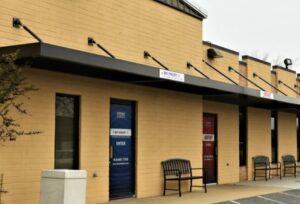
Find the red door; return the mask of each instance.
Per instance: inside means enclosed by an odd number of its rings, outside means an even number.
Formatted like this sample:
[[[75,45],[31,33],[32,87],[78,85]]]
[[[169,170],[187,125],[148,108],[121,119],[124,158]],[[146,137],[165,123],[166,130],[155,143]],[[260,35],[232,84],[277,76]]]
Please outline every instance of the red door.
[[[207,176],[207,183],[216,183],[217,181],[217,168],[216,147],[216,132],[217,116],[213,114],[204,114],[203,117],[203,166],[206,170]]]

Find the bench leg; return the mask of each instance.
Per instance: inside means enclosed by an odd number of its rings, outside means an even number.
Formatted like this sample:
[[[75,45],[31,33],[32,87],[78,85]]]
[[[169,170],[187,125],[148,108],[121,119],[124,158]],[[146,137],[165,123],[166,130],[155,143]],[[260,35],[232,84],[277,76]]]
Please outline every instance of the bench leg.
[[[181,179],[178,180],[178,185],[179,197],[181,197]]]
[[[254,179],[253,179],[255,182],[256,178],[256,170],[254,170]]]
[[[165,196],[166,192],[166,180],[164,178],[164,187],[163,196]]]
[[[193,179],[191,179],[190,182],[190,192],[192,192]]]

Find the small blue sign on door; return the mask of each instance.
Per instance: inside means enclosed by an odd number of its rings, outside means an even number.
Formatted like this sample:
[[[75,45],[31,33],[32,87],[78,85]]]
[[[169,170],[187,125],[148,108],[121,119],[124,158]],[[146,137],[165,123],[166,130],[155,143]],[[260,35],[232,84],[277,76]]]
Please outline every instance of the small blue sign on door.
[[[133,138],[134,112],[134,108],[133,104],[117,103],[111,103],[110,114],[110,150],[109,154],[110,158],[110,199],[114,199],[128,197],[132,197],[134,194],[134,149]]]

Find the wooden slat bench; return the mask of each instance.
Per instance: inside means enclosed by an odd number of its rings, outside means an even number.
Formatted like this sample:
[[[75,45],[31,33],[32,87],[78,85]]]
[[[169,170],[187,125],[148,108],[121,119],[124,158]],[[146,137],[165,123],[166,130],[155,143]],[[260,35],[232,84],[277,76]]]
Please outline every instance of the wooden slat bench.
[[[283,167],[283,173],[285,178],[286,174],[293,174],[295,178],[297,173],[298,172],[299,173],[300,171],[298,171],[297,170],[297,168],[300,168],[300,165],[298,165],[296,160],[294,156],[292,155],[284,155],[283,157],[282,155]],[[292,172],[287,171],[289,170],[292,170]]]
[[[191,168],[191,164],[189,160],[181,159],[168,159],[170,160],[163,161],[162,164],[164,176],[164,189],[163,194],[165,197],[166,191],[167,190],[178,191],[179,193],[180,198],[181,196],[181,181],[188,180],[190,181],[190,192],[192,192],[192,187],[203,187],[206,194],[207,190],[205,172],[204,168]],[[167,186],[167,181],[177,181],[178,183],[178,189],[168,189]],[[193,180],[197,180],[195,179],[202,179],[204,185],[200,186],[193,186]],[[193,175],[193,170],[202,170],[202,175],[197,176]]]
[[[256,156],[251,159],[253,159],[254,171],[254,182],[256,179],[256,177],[264,177],[266,181],[271,178],[271,172],[272,170],[276,170],[277,172],[276,176],[279,176],[281,180],[281,163],[279,162],[275,164],[271,164],[268,156],[261,156]],[[263,174],[263,176],[257,174],[258,172],[262,172]]]

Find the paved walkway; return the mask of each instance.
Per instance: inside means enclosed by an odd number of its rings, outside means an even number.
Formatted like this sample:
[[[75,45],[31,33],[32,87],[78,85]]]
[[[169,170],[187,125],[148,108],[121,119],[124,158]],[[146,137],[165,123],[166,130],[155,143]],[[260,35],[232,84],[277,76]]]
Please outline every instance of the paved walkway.
[[[263,180],[252,181],[242,182],[238,185],[251,186],[269,187],[278,187],[290,189],[300,189],[300,177],[299,174],[296,178],[292,177],[285,177],[280,180],[278,177],[277,179],[277,177],[267,181]]]
[[[190,193],[183,193],[181,198],[176,194],[165,196],[155,197],[140,199],[125,199],[113,201],[109,202],[109,204],[195,204],[217,203],[220,202],[229,201],[260,195],[270,194],[273,193],[282,192],[287,190],[286,188],[257,186],[245,185],[234,184],[230,185],[225,185],[209,186],[207,195],[201,191],[197,191]]]
[[[173,193],[166,196],[153,197],[149,198],[139,199],[125,199],[113,201],[109,202],[109,204],[195,204],[217,203],[230,204],[234,203],[237,204],[250,204],[254,203],[263,204],[274,203],[281,204],[300,203],[300,175],[296,178],[292,177],[286,177],[281,180],[277,177],[267,181],[263,180],[242,182],[238,184],[219,185],[213,186],[208,186],[208,193],[206,194],[201,190],[190,193],[183,193],[182,198],[178,197],[178,194]]]

